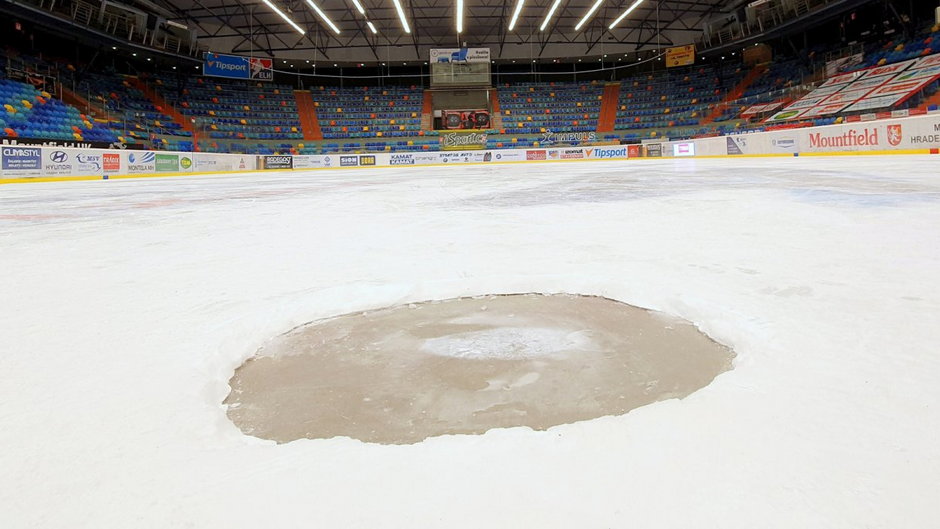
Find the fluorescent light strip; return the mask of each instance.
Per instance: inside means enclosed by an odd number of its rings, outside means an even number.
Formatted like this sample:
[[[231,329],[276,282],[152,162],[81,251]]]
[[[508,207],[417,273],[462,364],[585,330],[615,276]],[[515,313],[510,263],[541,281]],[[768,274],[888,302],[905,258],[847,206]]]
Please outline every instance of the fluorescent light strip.
[[[393,0],[396,10],[402,24],[403,28],[405,32],[410,34],[411,30],[407,22],[400,0]]]
[[[595,12],[600,6],[604,0],[597,0],[595,3],[574,28],[577,32],[579,30]]]
[[[561,0],[555,0],[548,12],[540,27],[540,31],[544,31],[548,24],[550,20],[559,6],[560,6]]]
[[[302,35],[304,35],[305,31],[284,13],[279,9],[269,0],[261,0],[282,18],[286,22],[290,25],[298,32]]]
[[[636,0],[633,4],[616,19],[609,25],[609,29],[613,29],[616,26],[645,0]]]
[[[458,34],[463,32],[463,10],[464,4],[463,0],[456,0],[456,30]]]
[[[515,25],[523,7],[525,0],[517,0],[517,3],[509,24],[508,29],[510,31],[512,31]]]
[[[365,11],[359,0],[352,0],[352,2],[356,8],[360,13],[360,14],[365,15]]]
[[[317,14],[336,34],[340,34],[340,30],[318,6],[311,0],[306,0],[307,3]]]
[[[372,32],[373,34],[377,34],[377,30],[376,28],[371,21],[367,21],[367,25]]]

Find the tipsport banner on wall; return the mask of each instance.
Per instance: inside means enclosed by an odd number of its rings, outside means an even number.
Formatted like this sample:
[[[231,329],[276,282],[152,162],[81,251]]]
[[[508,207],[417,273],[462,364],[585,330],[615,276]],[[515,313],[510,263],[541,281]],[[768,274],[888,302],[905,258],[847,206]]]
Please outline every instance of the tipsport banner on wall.
[[[273,59],[269,59],[210,53],[204,54],[203,75],[208,76],[265,81],[273,81]]]

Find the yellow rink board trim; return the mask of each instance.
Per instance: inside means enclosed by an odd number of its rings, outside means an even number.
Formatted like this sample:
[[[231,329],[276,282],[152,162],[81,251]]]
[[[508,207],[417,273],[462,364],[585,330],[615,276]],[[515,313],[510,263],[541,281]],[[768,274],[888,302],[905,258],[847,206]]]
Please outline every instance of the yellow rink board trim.
[[[595,158],[555,160],[511,160],[503,161],[420,164],[405,166],[396,165],[304,168],[305,169],[282,169],[197,172],[175,172],[142,174],[110,175],[106,178],[99,176],[28,177],[0,179],[1,184],[103,180],[149,178],[255,173],[269,173],[303,171],[372,169],[376,168],[431,167],[445,167],[479,165],[497,165],[593,161],[597,162],[628,161],[657,161],[695,159],[749,158],[792,158],[797,157],[895,155],[916,155],[937,154],[936,149],[904,149],[898,150],[849,151],[832,151],[809,153],[776,153],[725,155],[700,155],[685,157],[673,157]]]

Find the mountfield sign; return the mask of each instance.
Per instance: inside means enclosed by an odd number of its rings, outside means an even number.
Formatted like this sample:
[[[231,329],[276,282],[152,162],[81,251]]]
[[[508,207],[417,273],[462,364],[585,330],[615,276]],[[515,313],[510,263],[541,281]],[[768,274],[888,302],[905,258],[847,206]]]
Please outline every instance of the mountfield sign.
[[[486,147],[487,137],[487,133],[471,132],[453,132],[451,133],[444,133],[440,135],[440,142],[442,150],[472,150],[483,149]]]
[[[861,131],[849,130],[841,134],[828,134],[821,132],[809,133],[809,148],[813,149],[832,150],[836,150],[848,148],[879,146],[879,141],[878,130],[875,128],[866,128]]]

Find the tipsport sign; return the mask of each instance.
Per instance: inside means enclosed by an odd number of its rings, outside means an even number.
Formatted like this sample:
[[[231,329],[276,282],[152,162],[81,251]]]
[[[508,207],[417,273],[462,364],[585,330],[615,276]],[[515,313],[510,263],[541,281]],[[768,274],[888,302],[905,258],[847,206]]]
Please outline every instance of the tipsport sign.
[[[213,53],[206,53],[204,57],[203,74],[208,76],[265,81],[273,81],[273,59],[237,56]]]

